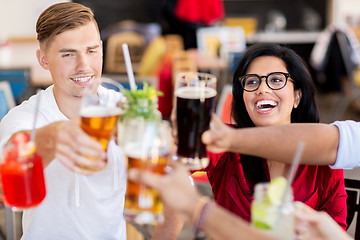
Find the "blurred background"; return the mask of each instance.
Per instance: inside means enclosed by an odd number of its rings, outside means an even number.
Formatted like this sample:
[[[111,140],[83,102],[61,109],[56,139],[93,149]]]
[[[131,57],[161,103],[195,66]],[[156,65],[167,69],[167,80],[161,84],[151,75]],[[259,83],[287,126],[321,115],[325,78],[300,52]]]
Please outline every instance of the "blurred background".
[[[218,89],[216,112],[224,122],[228,122],[231,97],[232,74],[246,47],[259,42],[282,44],[295,50],[308,64],[318,91],[317,99],[321,122],[328,123],[338,120],[349,119],[360,121],[360,43],[360,0],[192,0],[73,0],[89,7],[94,11],[104,45],[104,63],[103,74],[120,82],[127,88],[128,83],[121,46],[124,42],[128,43],[137,83],[140,88],[145,81],[165,93],[159,100],[159,109],[165,118],[169,118],[172,109],[173,89],[175,78],[178,72],[187,71],[210,72],[218,77]],[[36,21],[41,12],[53,3],[65,1],[47,0],[0,0],[0,120],[9,109],[25,100],[39,89],[48,87],[52,82],[49,73],[41,68],[37,62],[35,52],[38,47],[35,30]],[[205,175],[195,176],[196,184],[203,193],[211,196],[211,190]],[[192,239],[194,234],[191,226],[185,226],[178,239]],[[345,178],[356,179],[360,177],[359,170],[345,171]],[[358,199],[357,195],[349,210],[357,219]],[[0,230],[6,233],[3,207],[0,211]],[[16,239],[21,233],[19,216],[15,215]],[[347,231],[355,237],[355,219]],[[144,239],[141,233],[134,233],[129,239]],[[0,239],[6,237],[0,233]],[[151,228],[145,230],[151,232]]]

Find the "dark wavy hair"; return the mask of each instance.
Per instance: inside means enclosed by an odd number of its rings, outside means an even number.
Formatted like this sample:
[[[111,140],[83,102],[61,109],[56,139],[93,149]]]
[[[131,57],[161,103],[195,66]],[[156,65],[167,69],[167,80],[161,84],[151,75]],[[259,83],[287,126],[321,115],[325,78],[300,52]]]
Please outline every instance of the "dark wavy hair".
[[[239,63],[235,71],[233,79],[233,99],[231,109],[232,118],[234,119],[236,128],[255,127],[255,126],[246,109],[243,97],[243,92],[244,92],[239,79],[247,73],[248,68],[254,59],[264,56],[272,56],[281,59],[284,63],[288,72],[293,80],[294,90],[301,89],[302,96],[298,107],[293,109],[291,113],[291,123],[315,123],[319,122],[319,116],[315,100],[315,95],[316,89],[307,65],[303,59],[292,50],[283,46],[272,44],[255,44],[247,49]],[[264,169],[262,169],[263,163],[254,156],[241,155],[241,162],[243,166],[246,177],[255,183],[267,181]]]

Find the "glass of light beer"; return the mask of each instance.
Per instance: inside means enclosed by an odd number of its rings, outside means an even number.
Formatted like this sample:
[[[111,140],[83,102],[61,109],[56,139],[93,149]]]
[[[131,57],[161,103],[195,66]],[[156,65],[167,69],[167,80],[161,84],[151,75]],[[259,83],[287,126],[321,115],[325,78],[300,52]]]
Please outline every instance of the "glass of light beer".
[[[136,168],[153,172],[162,175],[166,173],[172,140],[170,126],[168,122],[164,121],[148,121],[143,118],[130,118],[124,120],[123,144],[122,148],[124,153],[128,160],[128,169]],[[138,223],[139,224],[152,224],[163,221],[162,206],[158,192],[154,189],[138,183],[127,180],[127,188],[125,198],[124,215],[126,220]]]
[[[81,121],[81,128],[89,135],[100,143],[104,151],[106,152],[109,141],[113,135],[114,137],[118,119],[124,112],[126,99],[120,92],[123,88],[121,84],[113,80],[102,78],[96,80],[91,84],[86,85],[84,89],[80,113]],[[83,169],[90,171],[95,171],[102,170],[99,168],[90,168],[86,166],[78,166]],[[89,156],[85,156],[95,161],[99,160]]]
[[[208,129],[210,123],[211,115],[214,111],[216,91],[216,84],[217,80],[215,76],[207,73],[185,72],[177,75],[176,80],[175,97],[176,95],[176,118],[178,147],[177,152],[177,158],[186,165],[191,170],[196,170],[205,168],[209,162],[206,152],[206,148],[201,139],[202,133]]]

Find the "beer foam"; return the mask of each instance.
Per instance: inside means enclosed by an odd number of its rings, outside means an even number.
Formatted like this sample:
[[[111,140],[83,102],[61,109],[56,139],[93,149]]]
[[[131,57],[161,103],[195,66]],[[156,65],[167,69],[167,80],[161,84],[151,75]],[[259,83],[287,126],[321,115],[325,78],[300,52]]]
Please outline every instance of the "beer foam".
[[[147,146],[149,147],[147,149],[143,149],[141,145],[141,143],[136,142],[134,143],[125,143],[124,150],[124,154],[128,157],[134,158],[141,159],[145,158],[151,155],[151,146]],[[163,149],[157,149],[160,151],[156,153],[160,156],[165,156],[169,155],[168,149],[166,149],[166,151],[161,150]]]
[[[124,112],[119,108],[109,108],[102,106],[89,106],[81,108],[80,115],[83,117],[100,117],[113,116],[120,115]]]
[[[184,87],[176,89],[175,91],[175,95],[178,97],[184,98],[187,99],[198,99],[202,97],[200,96],[204,96],[206,98],[210,98],[216,96],[217,92],[215,89],[207,87],[203,88],[200,88],[200,86],[187,86],[189,87]],[[205,92],[204,93],[201,91],[205,90]]]

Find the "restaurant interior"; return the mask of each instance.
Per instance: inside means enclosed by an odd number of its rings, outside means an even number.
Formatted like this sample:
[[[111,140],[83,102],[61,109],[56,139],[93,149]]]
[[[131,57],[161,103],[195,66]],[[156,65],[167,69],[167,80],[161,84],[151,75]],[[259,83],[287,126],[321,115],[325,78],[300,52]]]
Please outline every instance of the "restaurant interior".
[[[360,56],[360,2],[356,0],[230,0],[209,1],[215,4],[202,5],[193,12],[191,6],[204,1],[150,0],[73,0],[93,9],[100,29],[104,53],[103,76],[119,81],[126,88],[130,88],[121,46],[124,42],[128,44],[137,86],[141,87],[145,82],[164,93],[158,100],[159,111],[165,119],[169,119],[173,108],[173,96],[175,76],[181,72],[207,72],[215,75],[218,79],[216,105],[216,113],[225,123],[230,120],[230,113],[232,77],[237,64],[246,48],[256,43],[274,43],[288,46],[301,56],[309,66],[318,92],[317,101],[320,114],[320,122],[326,123],[348,119],[360,121],[360,61],[356,60],[356,55]],[[51,75],[38,64],[35,53],[38,46],[35,33],[35,23],[38,16],[45,8],[55,2],[64,2],[52,0],[28,0],[24,2],[20,0],[1,2],[0,18],[0,119],[13,107],[27,99],[39,89],[44,89],[52,84]],[[360,223],[356,224],[359,217],[360,170],[345,170],[345,182],[349,196],[348,205],[348,233],[356,239],[360,239]],[[0,239],[21,239],[21,213],[6,212],[4,205],[0,202]],[[139,232],[130,225],[133,229],[128,231],[128,239],[140,240],[147,239],[151,228],[138,228]],[[205,176],[200,174],[195,179],[196,184],[201,192],[211,197],[213,193]],[[190,239],[193,231],[192,226],[185,226],[177,239]],[[184,3],[185,13],[175,12],[178,2]],[[21,1],[22,8],[17,7]]]

